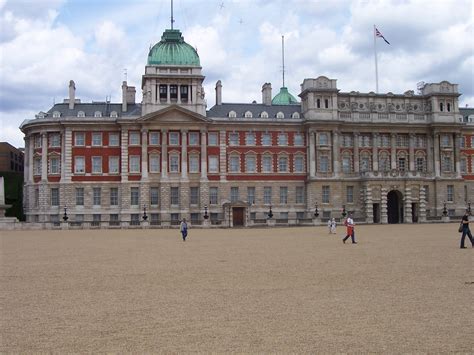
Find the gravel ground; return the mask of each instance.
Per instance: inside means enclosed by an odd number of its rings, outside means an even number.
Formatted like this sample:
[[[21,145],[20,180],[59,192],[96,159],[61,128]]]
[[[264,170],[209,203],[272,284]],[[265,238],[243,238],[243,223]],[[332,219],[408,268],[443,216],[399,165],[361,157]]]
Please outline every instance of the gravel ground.
[[[190,230],[189,240],[183,243],[176,230],[0,231],[0,352],[30,353],[45,352],[65,353],[78,352],[164,352],[315,353],[365,352],[417,353],[474,352],[474,248],[460,250],[456,223],[430,225],[358,226],[356,232],[359,245],[341,243],[342,227],[338,227],[338,235],[329,235],[325,227],[213,230]]]

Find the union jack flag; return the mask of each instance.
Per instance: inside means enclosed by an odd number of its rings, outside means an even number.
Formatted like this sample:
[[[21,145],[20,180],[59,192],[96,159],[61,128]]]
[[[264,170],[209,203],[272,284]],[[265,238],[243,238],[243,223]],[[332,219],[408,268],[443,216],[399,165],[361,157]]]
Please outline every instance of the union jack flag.
[[[386,43],[390,45],[390,44],[385,38],[379,30],[375,27],[375,33],[376,37],[379,37],[383,39]]]

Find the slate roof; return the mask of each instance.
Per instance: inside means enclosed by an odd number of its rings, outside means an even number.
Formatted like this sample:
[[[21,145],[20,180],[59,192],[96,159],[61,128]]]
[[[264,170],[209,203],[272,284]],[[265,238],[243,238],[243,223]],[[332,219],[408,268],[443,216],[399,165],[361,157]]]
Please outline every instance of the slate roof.
[[[98,111],[102,112],[102,117],[110,117],[110,113],[113,111],[117,112],[118,117],[141,116],[141,104],[127,104],[127,112],[122,112],[122,104],[120,103],[92,102],[94,103],[76,103],[73,110],[69,109],[69,103],[63,103],[55,104],[51,109],[47,111],[48,117],[52,117],[54,111],[59,111],[62,117],[77,117],[78,112],[82,110],[85,114],[85,117],[94,117],[95,112]]]
[[[466,118],[470,115],[474,115],[474,108],[459,108],[459,110],[462,116]]]
[[[250,104],[234,103],[222,103],[224,104],[212,106],[207,112],[207,118],[228,118],[229,111],[236,111],[236,118],[241,118],[245,117],[245,112],[250,111],[252,114],[253,118],[258,118],[262,112],[267,111],[269,118],[274,118],[278,112],[282,112],[286,118],[291,118],[292,114],[296,112],[301,115],[301,104],[279,105],[274,105],[256,104],[248,103]]]

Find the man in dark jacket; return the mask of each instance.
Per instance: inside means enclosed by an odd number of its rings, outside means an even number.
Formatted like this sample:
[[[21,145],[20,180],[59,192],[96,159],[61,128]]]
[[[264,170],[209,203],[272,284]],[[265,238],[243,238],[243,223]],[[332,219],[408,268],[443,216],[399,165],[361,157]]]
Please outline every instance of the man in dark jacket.
[[[464,244],[465,244],[465,239],[466,235],[467,235],[471,243],[472,247],[474,247],[474,242],[469,226],[469,212],[470,211],[466,210],[461,222],[462,224],[462,234],[461,239],[460,248],[466,248]]]

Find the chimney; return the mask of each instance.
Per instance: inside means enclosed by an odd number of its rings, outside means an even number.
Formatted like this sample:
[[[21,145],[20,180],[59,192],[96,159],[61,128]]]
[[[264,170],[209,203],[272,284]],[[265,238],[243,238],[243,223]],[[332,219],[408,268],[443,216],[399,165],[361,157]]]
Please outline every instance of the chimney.
[[[135,104],[135,100],[136,90],[134,86],[127,86],[126,100],[127,104]]]
[[[216,105],[222,105],[222,85],[220,80],[218,80],[216,84],[215,91],[216,89]]]
[[[70,80],[69,85],[69,109],[74,109],[75,99],[75,84],[73,80]]]
[[[122,86],[122,112],[126,112],[127,110],[127,82],[125,81],[123,81]]]
[[[271,105],[272,99],[272,92],[271,83],[265,83],[262,87],[262,103],[265,105]]]

